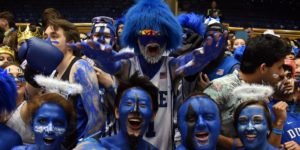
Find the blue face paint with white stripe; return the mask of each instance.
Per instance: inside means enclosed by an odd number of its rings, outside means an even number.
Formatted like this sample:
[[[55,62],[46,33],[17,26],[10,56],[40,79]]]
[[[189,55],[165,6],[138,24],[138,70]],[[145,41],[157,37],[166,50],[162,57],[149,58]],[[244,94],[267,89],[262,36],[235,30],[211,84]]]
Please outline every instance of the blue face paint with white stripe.
[[[44,103],[36,112],[33,118],[33,122],[32,124],[33,130],[35,137],[35,145],[41,149],[60,149],[62,143],[68,127],[67,118],[66,114],[62,107],[57,104],[53,103]]]
[[[125,91],[120,101],[119,108],[119,115],[121,131],[122,132],[126,135],[132,136],[135,137],[139,137],[143,135],[147,128],[152,118],[153,111],[152,110],[151,98],[150,98],[149,94],[142,89],[140,88],[133,87]]]
[[[98,23],[93,26],[92,35],[93,41],[96,41],[100,43],[101,44],[107,44],[112,46],[114,43],[115,35],[114,31],[115,32],[112,28],[111,26],[110,28],[110,24],[104,23],[100,22],[102,23]]]

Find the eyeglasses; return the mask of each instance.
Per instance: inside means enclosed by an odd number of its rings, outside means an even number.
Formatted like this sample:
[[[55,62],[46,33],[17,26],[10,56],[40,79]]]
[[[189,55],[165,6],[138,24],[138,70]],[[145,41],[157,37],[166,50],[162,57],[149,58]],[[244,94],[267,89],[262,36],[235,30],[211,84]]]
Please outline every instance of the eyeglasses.
[[[97,16],[99,17],[94,17],[92,20],[93,25],[101,22],[108,23],[113,25],[114,23],[114,19],[110,17],[104,16]]]

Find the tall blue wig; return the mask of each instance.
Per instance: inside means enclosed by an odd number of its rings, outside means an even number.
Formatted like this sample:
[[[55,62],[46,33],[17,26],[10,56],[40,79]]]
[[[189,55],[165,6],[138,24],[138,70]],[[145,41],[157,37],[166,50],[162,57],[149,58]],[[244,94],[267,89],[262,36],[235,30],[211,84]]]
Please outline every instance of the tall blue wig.
[[[15,80],[5,71],[2,70],[4,69],[0,69],[0,113],[2,113],[4,111],[10,112],[14,110],[16,108],[17,90]]]
[[[203,15],[198,15],[194,13],[182,13],[176,17],[178,21],[181,25],[183,27],[191,29],[195,32],[203,36],[204,36],[206,29],[206,24],[204,23],[205,19],[205,16]]]
[[[121,41],[124,47],[128,46],[134,48],[136,53],[140,53],[137,40],[139,32],[140,31],[145,29],[149,29],[153,30],[160,31],[162,35],[166,36],[167,40],[166,46],[166,50],[170,50],[175,49],[181,44],[182,40],[182,29],[180,25],[166,3],[161,0],[139,0],[136,4],[129,9],[126,15],[126,20],[123,31],[121,37]]]

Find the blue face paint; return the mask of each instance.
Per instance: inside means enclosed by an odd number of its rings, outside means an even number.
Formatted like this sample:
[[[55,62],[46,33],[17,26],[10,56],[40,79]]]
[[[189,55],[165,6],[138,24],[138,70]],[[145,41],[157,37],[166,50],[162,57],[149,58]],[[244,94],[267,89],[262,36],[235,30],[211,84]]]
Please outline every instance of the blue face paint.
[[[148,93],[147,93],[143,90],[139,88],[134,87],[129,89],[124,92],[119,105],[119,116],[120,121],[121,131],[123,134],[128,135],[132,137],[138,137],[143,136],[144,133],[148,126],[148,125],[152,118],[153,113],[152,108],[151,99]]]
[[[112,46],[114,44],[115,34],[115,30],[113,26],[111,26],[111,24],[103,22],[98,22],[100,23],[96,23],[93,27],[92,32],[93,36],[93,40],[99,42],[101,44],[108,44]]]
[[[63,142],[66,131],[68,127],[66,114],[62,107],[54,103],[45,103],[37,110],[33,119],[33,125],[32,123],[33,130],[35,137],[35,142],[37,146],[41,149],[60,149],[61,143]]]
[[[268,129],[267,120],[264,111],[262,107],[257,105],[250,105],[252,106],[248,106],[242,110],[239,116],[238,121],[238,132],[239,136],[243,143],[246,149],[255,149],[264,147],[268,144],[267,137],[268,133]]]
[[[179,129],[182,136],[182,145],[189,149],[200,149],[202,150],[215,149],[217,141],[220,131],[220,122],[219,111],[217,106],[212,100],[207,97],[199,96],[193,96],[183,103],[178,112],[179,113],[178,117]]]

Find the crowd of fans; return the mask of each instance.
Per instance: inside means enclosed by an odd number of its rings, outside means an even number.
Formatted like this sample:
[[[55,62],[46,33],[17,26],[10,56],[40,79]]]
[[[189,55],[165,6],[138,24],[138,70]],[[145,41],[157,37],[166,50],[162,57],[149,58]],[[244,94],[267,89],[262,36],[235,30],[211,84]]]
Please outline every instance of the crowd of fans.
[[[63,18],[59,11],[53,8],[48,8],[43,11],[40,25],[32,24],[20,27],[16,27],[14,15],[8,11],[0,12],[0,149],[24,150],[29,149],[51,150],[70,149],[144,149],[176,149],[180,150],[191,149],[227,149],[266,150],[277,149],[300,150],[300,66],[299,41],[281,37],[272,30],[267,30],[263,34],[254,36],[251,29],[233,32],[221,23],[222,12],[213,3],[206,16],[193,13],[182,13],[175,18],[165,3],[160,0],[149,1],[141,0],[129,9],[126,16],[114,19],[108,16],[99,16],[92,19],[92,30],[87,33],[80,33],[75,25]]]

